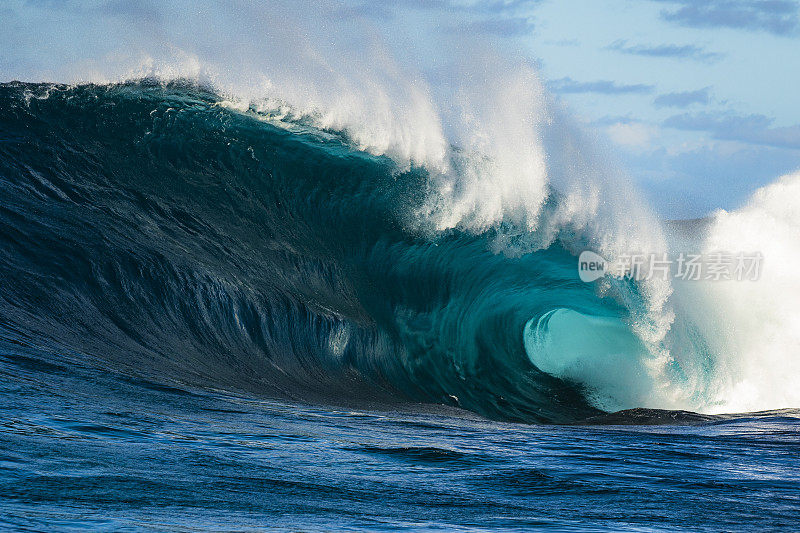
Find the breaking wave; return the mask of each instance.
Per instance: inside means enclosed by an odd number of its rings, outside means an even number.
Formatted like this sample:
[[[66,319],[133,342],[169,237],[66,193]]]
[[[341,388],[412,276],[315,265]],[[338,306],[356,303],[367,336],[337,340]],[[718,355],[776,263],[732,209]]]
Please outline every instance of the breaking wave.
[[[0,86],[0,335],[2,342],[33,347],[53,356],[87,358],[108,368],[160,380],[311,401],[346,403],[424,402],[454,405],[499,419],[568,421],[622,408],[643,407],[718,412],[798,407],[800,279],[793,270],[800,259],[800,175],[787,176],[756,193],[748,206],[701,220],[666,224],[658,220],[600,142],[575,126],[526,60],[462,31],[430,31],[424,40],[381,33],[339,2],[209,2],[200,7],[179,0],[126,11],[109,4],[12,4],[15,61],[3,61],[3,80],[26,79]],[[759,282],[705,282],[606,276],[592,284],[579,281],[576,257],[587,248],[609,259],[632,253],[759,251],[765,259]],[[470,24],[465,10],[452,24]]]

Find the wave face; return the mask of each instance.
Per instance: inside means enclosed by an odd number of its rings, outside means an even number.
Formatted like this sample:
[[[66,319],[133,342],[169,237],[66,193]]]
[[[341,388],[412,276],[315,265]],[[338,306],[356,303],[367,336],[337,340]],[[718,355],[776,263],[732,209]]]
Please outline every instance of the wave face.
[[[671,308],[664,306],[673,289],[612,279],[602,290],[578,279],[576,249],[587,241],[572,223],[553,229],[570,209],[571,195],[549,190],[535,229],[523,218],[509,216],[495,224],[441,223],[441,177],[427,167],[365,152],[351,136],[314,126],[309,119],[284,120],[255,108],[235,109],[214,91],[193,84],[144,82],[109,85],[62,86],[13,83],[0,86],[0,272],[0,334],[4,340],[75,358],[88,358],[111,369],[159,380],[313,402],[377,404],[419,402],[453,405],[497,419],[529,421],[571,421],[609,410],[640,406],[716,410],[742,380],[731,350],[741,350],[721,326],[733,315],[696,317],[679,306],[701,311],[713,295],[678,287]],[[734,215],[719,214],[712,236],[731,235]],[[765,366],[785,365],[794,340],[785,338],[779,357]],[[470,173],[469,165],[455,157],[450,163],[456,176]],[[789,383],[768,402],[789,402]],[[782,314],[776,327],[790,331],[791,321]],[[763,407],[763,396],[740,407]],[[790,236],[794,218],[784,223]],[[755,384],[769,390],[769,380]]]
[[[517,419],[565,419],[593,412],[578,390],[531,367],[522,344],[522,328],[531,317],[545,313],[568,295],[577,308],[605,307],[589,288],[575,284],[573,257],[556,247],[539,254],[512,259],[490,252],[489,237],[453,231],[433,239],[405,229],[407,208],[423,204],[428,173],[422,169],[398,170],[392,161],[353,150],[338,136],[296,124],[277,125],[222,107],[217,96],[193,86],[146,84],[68,88],[17,84],[2,86],[2,236],[2,336],[69,353],[88,355],[113,367],[164,379],[311,401],[415,401],[453,404],[494,417]]]

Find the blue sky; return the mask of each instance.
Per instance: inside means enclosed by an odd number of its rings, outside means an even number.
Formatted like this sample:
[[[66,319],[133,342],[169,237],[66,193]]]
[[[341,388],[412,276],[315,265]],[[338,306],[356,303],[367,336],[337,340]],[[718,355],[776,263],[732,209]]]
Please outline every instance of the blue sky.
[[[504,37],[517,40],[538,62],[551,87],[588,126],[604,131],[619,150],[619,157],[665,216],[700,216],[717,207],[730,208],[741,204],[752,190],[800,166],[800,2],[785,0],[653,0],[503,2],[508,9],[500,17],[524,17],[528,23],[524,32]]]

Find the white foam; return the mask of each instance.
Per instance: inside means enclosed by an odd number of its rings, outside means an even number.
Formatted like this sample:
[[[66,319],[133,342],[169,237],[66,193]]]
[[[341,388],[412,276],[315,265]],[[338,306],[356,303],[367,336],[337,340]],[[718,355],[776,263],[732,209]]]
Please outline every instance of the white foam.
[[[721,281],[704,283],[692,289],[701,293],[694,299],[696,316],[716,360],[713,383],[702,409],[713,412],[734,412],[796,407],[800,405],[800,287],[800,173],[795,173],[757,191],[746,206],[736,211],[717,211],[706,238],[703,251],[760,252],[763,256],[761,275],[757,281]]]

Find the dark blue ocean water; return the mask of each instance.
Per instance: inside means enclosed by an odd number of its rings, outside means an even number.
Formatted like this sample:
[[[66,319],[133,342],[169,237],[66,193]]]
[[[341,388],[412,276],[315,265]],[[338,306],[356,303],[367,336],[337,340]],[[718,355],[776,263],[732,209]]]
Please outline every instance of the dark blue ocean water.
[[[798,530],[800,526],[800,413],[794,411],[689,424],[564,426],[503,423],[482,419],[466,412],[419,405],[395,409],[357,410],[263,400],[214,392],[166,387],[71,363],[46,363],[30,351],[4,346],[0,360],[0,528],[33,531],[74,530],[290,530],[458,530],[681,531]]]

